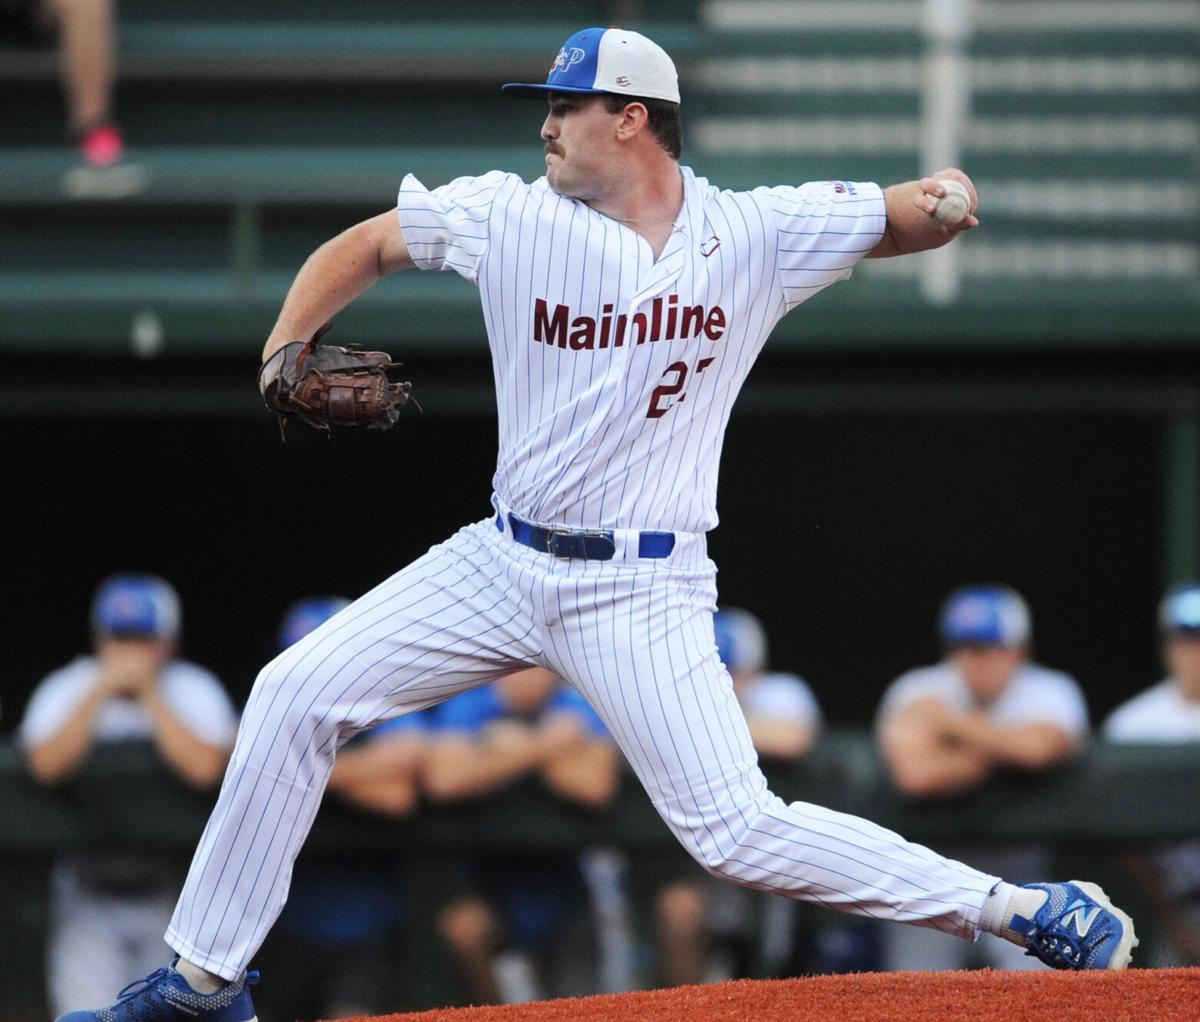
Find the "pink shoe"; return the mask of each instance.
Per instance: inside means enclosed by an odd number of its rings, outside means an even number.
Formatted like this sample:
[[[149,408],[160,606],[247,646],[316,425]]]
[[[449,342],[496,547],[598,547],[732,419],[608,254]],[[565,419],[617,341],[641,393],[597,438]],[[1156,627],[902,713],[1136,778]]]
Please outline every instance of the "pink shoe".
[[[79,144],[79,151],[83,159],[90,165],[96,167],[106,167],[118,162],[122,158],[124,147],[119,127],[112,123],[105,123],[93,127],[82,135]]]

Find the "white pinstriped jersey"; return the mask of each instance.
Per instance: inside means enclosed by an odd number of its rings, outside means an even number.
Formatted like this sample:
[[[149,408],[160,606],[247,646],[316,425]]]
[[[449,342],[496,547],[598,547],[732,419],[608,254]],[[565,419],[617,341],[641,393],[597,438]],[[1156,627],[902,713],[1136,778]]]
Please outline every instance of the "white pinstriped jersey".
[[[478,285],[494,364],[499,418],[499,455],[493,483],[498,498],[520,516],[537,523],[575,527],[704,532],[716,526],[717,461],[733,401],[766,339],[782,315],[830,284],[848,278],[854,266],[880,239],[887,221],[881,188],[871,183],[828,182],[724,192],[683,167],[684,202],[673,232],[657,261],[646,239],[619,222],[552,190],[543,176],[529,185],[516,175],[496,171],[428,191],[412,174],[403,179],[397,210],[409,251],[419,269],[454,270]]]

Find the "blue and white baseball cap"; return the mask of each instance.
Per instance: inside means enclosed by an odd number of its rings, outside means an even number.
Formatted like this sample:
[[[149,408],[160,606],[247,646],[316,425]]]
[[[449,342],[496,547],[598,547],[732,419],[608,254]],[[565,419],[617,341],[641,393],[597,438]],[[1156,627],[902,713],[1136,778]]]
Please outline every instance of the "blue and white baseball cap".
[[[738,608],[725,608],[717,611],[713,620],[719,658],[731,672],[735,670],[755,674],[760,673],[766,669],[767,659],[767,639],[765,629],[759,619],[749,612]]]
[[[1192,581],[1173,587],[1162,600],[1159,610],[1159,623],[1162,633],[1170,635],[1184,635],[1200,638],[1200,581]]]
[[[93,600],[91,618],[93,630],[100,635],[172,640],[178,636],[181,614],[178,596],[171,585],[157,576],[137,574],[121,574],[110,577],[100,585]]]
[[[1031,634],[1031,620],[1029,610],[1023,598],[1009,587],[1000,585],[969,586],[952,593],[943,606],[939,619],[939,635],[946,646],[977,645],[1017,648],[1027,645]]]
[[[286,649],[299,641],[349,604],[349,600],[340,596],[325,596],[305,599],[294,604],[286,613],[281,625],[279,639],[280,649]]]
[[[502,86],[502,90],[519,97],[544,98],[548,92],[591,94],[609,93],[680,103],[678,76],[674,63],[665,51],[650,39],[636,32],[612,28],[593,27],[581,30],[567,39],[554,60],[544,84],[508,83]]]

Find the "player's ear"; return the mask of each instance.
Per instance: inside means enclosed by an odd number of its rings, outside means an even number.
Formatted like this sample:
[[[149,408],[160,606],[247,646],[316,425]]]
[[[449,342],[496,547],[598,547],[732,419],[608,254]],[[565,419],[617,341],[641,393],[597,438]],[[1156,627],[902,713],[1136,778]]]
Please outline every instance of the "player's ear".
[[[620,112],[620,119],[617,123],[617,138],[622,141],[626,141],[636,136],[647,124],[649,115],[646,106],[639,102],[632,102],[625,105]]]

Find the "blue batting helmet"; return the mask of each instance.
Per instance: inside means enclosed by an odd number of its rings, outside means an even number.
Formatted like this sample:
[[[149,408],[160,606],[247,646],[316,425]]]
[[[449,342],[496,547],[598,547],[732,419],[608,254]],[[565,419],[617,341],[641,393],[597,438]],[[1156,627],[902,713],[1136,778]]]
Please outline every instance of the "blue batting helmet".
[[[1200,581],[1191,581],[1174,587],[1164,596],[1159,609],[1159,624],[1164,635],[1182,635],[1200,638]]]
[[[739,608],[725,608],[716,612],[713,621],[719,657],[728,669],[756,673],[764,671],[767,664],[767,639],[764,627],[756,616]]]
[[[178,636],[181,616],[179,598],[172,586],[160,577],[143,574],[118,574],[106,579],[97,589],[91,608],[91,624],[95,633],[106,636],[172,640]]]
[[[1012,648],[1025,646],[1029,641],[1031,633],[1031,620],[1027,604],[1016,591],[1004,585],[984,585],[963,588],[950,595],[940,612],[938,628],[940,638],[946,646],[983,645]]]

